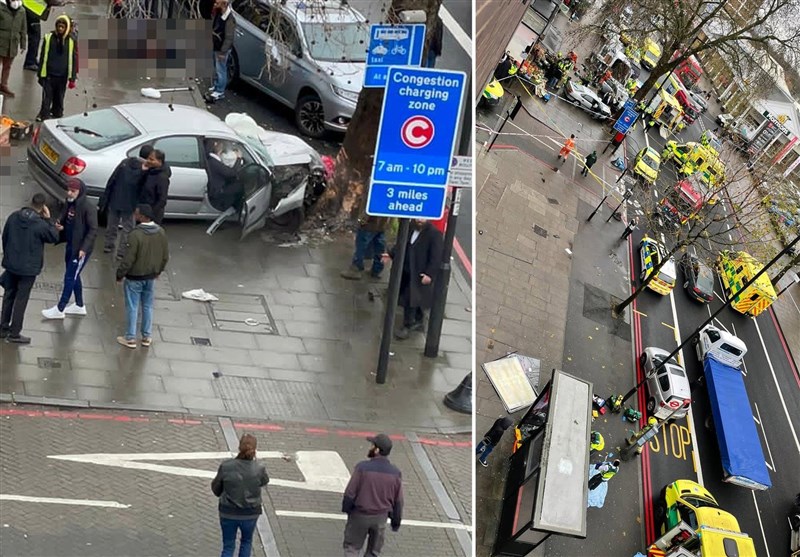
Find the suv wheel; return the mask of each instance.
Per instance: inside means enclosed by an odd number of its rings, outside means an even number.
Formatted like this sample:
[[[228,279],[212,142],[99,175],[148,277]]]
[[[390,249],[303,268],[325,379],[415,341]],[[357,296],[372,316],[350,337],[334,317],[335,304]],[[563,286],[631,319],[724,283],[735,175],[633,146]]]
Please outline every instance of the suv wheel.
[[[270,223],[272,228],[284,232],[295,232],[300,228],[304,221],[305,217],[304,209],[301,207],[277,217],[272,217]]]
[[[324,111],[321,100],[314,93],[300,98],[295,109],[295,114],[296,124],[302,133],[313,138],[320,138],[325,134],[324,119]]]
[[[647,410],[648,414],[652,415],[654,413],[655,409],[655,399],[651,397],[648,401],[647,404]]]

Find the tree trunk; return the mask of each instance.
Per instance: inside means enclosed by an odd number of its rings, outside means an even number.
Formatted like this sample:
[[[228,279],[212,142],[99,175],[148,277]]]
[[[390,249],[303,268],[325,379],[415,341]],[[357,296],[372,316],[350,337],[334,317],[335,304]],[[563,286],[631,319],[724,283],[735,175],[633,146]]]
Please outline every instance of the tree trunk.
[[[314,212],[324,220],[329,228],[339,228],[353,221],[363,212],[371,174],[384,93],[384,88],[366,88],[361,91],[356,109],[339,152],[336,157],[335,172],[327,190],[317,202]],[[393,0],[386,17],[386,23],[395,23],[399,21],[398,13],[404,10],[423,10],[427,16],[427,26],[423,62],[432,38],[437,16],[442,0]]]

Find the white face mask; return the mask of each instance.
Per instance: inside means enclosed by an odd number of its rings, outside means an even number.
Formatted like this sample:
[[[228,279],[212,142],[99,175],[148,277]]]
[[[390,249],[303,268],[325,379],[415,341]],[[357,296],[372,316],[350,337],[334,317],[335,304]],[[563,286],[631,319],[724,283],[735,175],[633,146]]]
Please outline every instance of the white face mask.
[[[22,0],[11,0],[9,3],[9,7],[14,10],[15,10],[19,9],[22,5]]]

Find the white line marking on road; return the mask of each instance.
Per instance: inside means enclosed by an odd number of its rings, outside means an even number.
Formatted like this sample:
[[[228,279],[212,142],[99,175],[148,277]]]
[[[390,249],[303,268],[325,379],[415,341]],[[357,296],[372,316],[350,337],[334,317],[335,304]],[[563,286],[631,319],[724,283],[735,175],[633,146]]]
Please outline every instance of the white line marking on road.
[[[444,4],[440,6],[439,14],[445,27],[449,30],[464,51],[470,56],[472,52],[472,42],[468,33],[466,33],[445,7]]]
[[[333,451],[297,451],[294,455],[276,451],[259,451],[258,456],[262,459],[284,459],[289,458],[294,461],[304,477],[306,481],[285,480],[277,478],[270,478],[270,485],[316,491],[343,493],[350,478],[350,473],[340,455]],[[208,460],[222,460],[234,457],[237,453],[225,452],[189,452],[185,453],[154,453],[110,454],[106,453],[71,455],[49,455],[48,458],[67,461],[157,472],[180,476],[212,479],[217,475],[215,471],[158,464],[143,461]]]
[[[748,373],[745,361],[742,358],[742,367],[740,370],[744,377],[746,377]],[[732,321],[731,326],[733,332],[733,336],[739,337],[735,329],[735,325]]]
[[[760,417],[760,412],[758,408],[757,403],[753,402],[755,407],[757,416],[756,422],[760,425],[764,439],[764,440],[770,460],[771,465],[770,468],[771,470],[775,471],[774,459],[771,453],[770,445],[769,445],[763,424]]]
[[[348,516],[344,514],[323,513],[317,512],[290,511],[286,510],[276,510],[275,513],[278,516],[282,516],[298,518],[307,518],[346,521]],[[471,531],[472,527],[469,525],[450,523],[434,522],[411,520],[403,520],[401,525],[408,526],[413,526]]]
[[[791,294],[787,292],[794,305],[798,312],[799,314],[800,312],[800,307],[798,307],[798,305]]]
[[[767,350],[766,349],[765,343],[756,319],[752,319],[755,326],[769,367],[783,408],[799,455],[800,453],[800,441],[798,441],[798,437],[791,420],[790,414],[788,411],[786,403],[778,381]]]
[[[756,509],[756,513],[764,542],[767,557],[771,557],[770,556],[768,545],[764,530],[760,512],[756,499],[755,491],[750,490],[753,498],[754,505]]]
[[[704,487],[704,483],[700,459],[700,454],[695,431],[693,413],[690,405],[687,418],[693,426],[689,428],[690,432],[690,437],[692,444],[693,456],[697,478],[697,483]],[[674,295],[674,291],[670,291],[669,295],[674,325],[674,333],[676,345],[680,344],[681,335]],[[678,352],[679,362],[685,369],[686,365],[682,349]]]
[[[50,498],[52,497],[38,497],[7,494],[0,494],[0,500],[36,503],[43,503],[82,506],[87,506],[109,508],[126,509],[132,506],[114,501],[106,501],[82,499]]]
[[[730,242],[734,242],[733,241],[731,234],[727,234],[727,236]]]

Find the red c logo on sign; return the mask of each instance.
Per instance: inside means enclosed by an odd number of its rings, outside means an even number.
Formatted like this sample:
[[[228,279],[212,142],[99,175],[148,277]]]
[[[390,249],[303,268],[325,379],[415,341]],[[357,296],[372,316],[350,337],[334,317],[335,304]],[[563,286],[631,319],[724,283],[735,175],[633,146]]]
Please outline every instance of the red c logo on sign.
[[[669,402],[670,409],[671,408],[675,409],[679,407],[681,403],[677,400],[673,400]]]
[[[406,146],[415,149],[422,148],[428,145],[433,140],[435,129],[432,121],[427,116],[417,116],[413,116],[407,119],[402,126],[401,131],[401,139]]]

